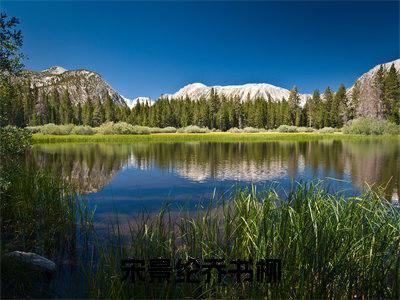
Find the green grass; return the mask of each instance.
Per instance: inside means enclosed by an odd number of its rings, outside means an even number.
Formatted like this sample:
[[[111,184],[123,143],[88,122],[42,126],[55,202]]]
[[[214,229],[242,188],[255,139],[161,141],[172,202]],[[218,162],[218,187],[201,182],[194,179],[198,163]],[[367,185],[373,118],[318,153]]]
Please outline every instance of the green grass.
[[[320,133],[237,133],[227,133],[197,133],[193,134],[189,133],[170,133],[139,135],[102,135],[98,134],[94,135],[55,135],[33,134],[32,139],[34,143],[83,143],[106,142],[110,143],[121,142],[195,142],[201,141],[208,142],[257,142],[272,141],[287,140],[294,141],[328,139],[357,140],[372,139],[399,139],[400,136],[377,136],[355,135],[350,135],[339,133],[322,134]]]
[[[99,253],[99,260],[88,269],[89,297],[104,298],[235,298],[400,298],[400,208],[372,193],[348,199],[339,194],[327,194],[315,184],[296,187],[286,198],[281,198],[272,188],[258,192],[254,189],[237,191],[228,201],[217,202],[194,213],[183,210],[178,214],[174,214],[168,208],[162,209],[156,217],[141,215],[129,225],[111,225],[109,240],[98,240],[93,249]],[[211,283],[146,285],[139,282],[134,285],[121,281],[120,260],[128,257],[147,259],[162,257],[176,262],[178,258],[223,258],[227,260],[252,258],[256,261],[265,258],[281,258],[283,271],[281,284],[236,284],[228,282],[226,286],[217,284],[214,279]],[[122,232],[128,232],[128,238],[124,237]]]

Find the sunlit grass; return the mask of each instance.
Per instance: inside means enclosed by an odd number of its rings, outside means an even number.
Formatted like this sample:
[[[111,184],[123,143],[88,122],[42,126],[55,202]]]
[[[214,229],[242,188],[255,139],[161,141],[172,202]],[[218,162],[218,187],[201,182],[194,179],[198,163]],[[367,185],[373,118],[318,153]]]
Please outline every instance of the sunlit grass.
[[[217,132],[213,133],[197,133],[193,134],[189,133],[167,133],[140,135],[103,135],[99,134],[93,135],[55,135],[33,134],[32,138],[34,143],[62,143],[66,142],[79,143],[107,142],[111,143],[120,142],[194,142],[200,141],[209,142],[253,142],[276,141],[282,140],[299,141],[304,141],[326,139],[356,140],[375,139],[400,139],[400,136],[376,136],[350,135],[339,133],[331,133],[327,134],[315,133],[278,133],[274,132],[256,133],[236,133]]]

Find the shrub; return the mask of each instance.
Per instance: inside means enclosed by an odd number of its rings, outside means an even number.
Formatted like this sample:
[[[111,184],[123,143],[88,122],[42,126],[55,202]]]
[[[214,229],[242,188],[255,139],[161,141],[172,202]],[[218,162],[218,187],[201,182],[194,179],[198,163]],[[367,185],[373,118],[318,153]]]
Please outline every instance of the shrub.
[[[334,129],[336,128],[329,127],[325,127],[320,129],[317,131],[320,133],[328,134],[326,133],[333,133],[338,130]]]
[[[13,126],[7,126],[3,127],[0,127],[0,158],[4,163],[3,159],[9,159],[9,156],[14,156],[22,154],[25,150],[29,148],[31,144],[31,134],[28,130],[20,128]]]
[[[134,133],[135,129],[134,126],[128,123],[124,122],[119,122],[117,123],[113,123],[112,127],[113,133],[114,134],[130,134]]]
[[[382,120],[371,118],[366,118],[362,118],[354,119],[346,124],[342,129],[343,133],[348,134],[354,134],[377,135],[381,135],[385,134],[392,135],[400,134],[400,126],[392,123],[386,120]]]
[[[33,134],[36,133],[40,133],[40,131],[42,127],[43,126],[29,126],[24,128],[29,131],[29,132]]]
[[[315,129],[311,127],[297,127],[298,132],[315,132]]]
[[[100,125],[100,126],[95,128],[96,132],[100,134],[114,134],[113,125],[115,124],[112,122],[107,122]]]
[[[265,129],[261,128],[247,127],[246,126],[243,130],[243,132],[248,133],[254,133],[265,132]]]
[[[92,127],[88,126],[76,126],[72,129],[71,133],[73,134],[82,135],[92,135],[96,133],[96,132]]]
[[[231,127],[228,131],[227,129],[227,132],[234,133],[242,133],[243,131],[244,130],[234,127],[232,129]]]
[[[40,133],[44,134],[53,135],[66,135],[70,134],[74,126],[73,124],[61,125],[56,125],[52,123],[50,123],[42,126],[41,125],[40,132]]]
[[[176,133],[177,131],[178,130],[174,127],[164,127],[166,128],[151,127],[153,128],[149,128],[151,133]]]
[[[295,126],[286,125],[282,125],[278,127],[277,130],[279,132],[293,133],[298,132],[298,128]]]
[[[131,134],[150,134],[151,132],[150,128],[146,126],[142,126],[134,125],[136,126],[132,126],[133,128],[133,132],[132,130]]]
[[[191,125],[186,127],[178,129],[178,132],[183,133],[207,133],[211,131],[206,127],[200,127],[195,125]]]
[[[142,126],[132,125],[125,122],[120,122],[116,123],[110,122],[109,122],[102,124],[100,127],[96,128],[97,133],[106,135],[117,134],[150,134],[150,128],[145,126]]]

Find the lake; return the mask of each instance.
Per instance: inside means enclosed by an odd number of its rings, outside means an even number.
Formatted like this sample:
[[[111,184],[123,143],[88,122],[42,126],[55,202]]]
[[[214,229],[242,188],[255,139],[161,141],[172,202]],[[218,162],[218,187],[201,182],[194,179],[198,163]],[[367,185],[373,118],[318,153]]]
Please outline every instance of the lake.
[[[182,206],[193,210],[197,205],[212,197],[222,197],[234,192],[235,188],[255,186],[259,188],[272,186],[283,193],[299,182],[323,180],[322,184],[332,192],[342,192],[346,195],[352,195],[363,192],[368,186],[373,188],[384,187],[386,198],[392,201],[398,201],[400,192],[400,140],[376,140],[348,141],[327,139],[318,141],[294,142],[221,143],[201,142],[175,143],[88,144],[36,144],[27,156],[27,160],[37,168],[49,168],[65,179],[76,185],[91,207],[96,208],[95,219],[98,223],[113,216],[117,211],[120,218],[127,218],[144,210],[150,213],[157,212],[168,200],[173,210]]]

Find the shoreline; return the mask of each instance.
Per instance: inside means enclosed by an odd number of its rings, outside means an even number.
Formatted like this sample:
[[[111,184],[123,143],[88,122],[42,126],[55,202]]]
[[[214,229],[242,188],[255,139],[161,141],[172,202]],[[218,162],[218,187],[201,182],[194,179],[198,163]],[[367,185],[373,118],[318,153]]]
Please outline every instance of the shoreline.
[[[53,143],[110,143],[121,142],[125,143],[144,142],[258,142],[281,141],[309,141],[326,139],[335,140],[400,140],[400,135],[366,135],[344,134],[339,132],[326,134],[322,133],[277,133],[273,132],[257,133],[238,133],[216,132],[210,133],[165,133],[143,134],[116,134],[106,135],[102,134],[86,135],[77,135],[73,134],[65,135],[47,135],[38,133],[32,134],[32,141],[34,144]]]

